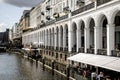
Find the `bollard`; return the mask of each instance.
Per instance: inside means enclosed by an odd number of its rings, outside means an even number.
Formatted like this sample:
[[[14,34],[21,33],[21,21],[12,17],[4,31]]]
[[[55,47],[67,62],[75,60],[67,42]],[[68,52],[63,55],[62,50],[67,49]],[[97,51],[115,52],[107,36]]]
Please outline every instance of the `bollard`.
[[[70,66],[68,64],[66,68],[67,74],[67,80],[69,80],[70,72]]]
[[[43,65],[43,71],[45,71],[45,64],[44,66],[45,62],[45,59],[43,57],[42,61]]]
[[[54,63],[55,63],[53,59],[52,61],[52,75],[54,75]]]

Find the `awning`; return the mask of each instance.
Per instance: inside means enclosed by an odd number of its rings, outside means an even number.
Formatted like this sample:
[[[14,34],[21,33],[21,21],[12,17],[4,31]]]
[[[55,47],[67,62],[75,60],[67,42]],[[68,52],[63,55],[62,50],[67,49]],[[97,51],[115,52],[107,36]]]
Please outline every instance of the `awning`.
[[[89,54],[84,53],[81,53],[77,54],[73,56],[66,58],[69,60],[70,60],[83,63],[91,65],[100,67],[112,70],[119,72],[120,72],[120,58],[116,57],[106,56],[101,55]]]

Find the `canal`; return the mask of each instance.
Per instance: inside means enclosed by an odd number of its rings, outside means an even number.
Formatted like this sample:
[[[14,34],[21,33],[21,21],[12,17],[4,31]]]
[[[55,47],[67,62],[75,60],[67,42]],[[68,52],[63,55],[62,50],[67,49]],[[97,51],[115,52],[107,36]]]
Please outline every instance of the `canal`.
[[[58,76],[52,76],[50,71],[43,71],[42,69],[42,65],[39,64],[32,60],[25,58],[18,54],[4,53],[0,53],[0,80],[63,80],[63,79],[59,77],[61,76],[56,77]]]

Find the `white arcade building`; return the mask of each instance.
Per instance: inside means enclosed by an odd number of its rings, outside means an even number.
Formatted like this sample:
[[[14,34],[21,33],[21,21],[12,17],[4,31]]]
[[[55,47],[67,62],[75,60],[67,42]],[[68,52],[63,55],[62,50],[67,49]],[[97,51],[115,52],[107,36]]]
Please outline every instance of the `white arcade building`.
[[[69,0],[71,1],[66,0],[62,0],[63,2],[68,1],[68,5],[64,6],[61,6],[65,9],[61,11],[67,10],[65,11],[68,11],[62,16],[53,20],[48,21],[50,22],[51,21],[52,22],[43,26],[43,27],[36,28],[35,27],[33,31],[24,33],[22,36],[23,44],[28,44],[36,42],[38,43],[38,47],[41,45],[45,47],[53,47],[56,51],[57,47],[58,49],[67,50],[68,48],[68,52],[72,54],[66,59],[70,60],[83,63],[105,68],[119,72],[120,72],[120,25],[120,0]],[[82,7],[76,8],[76,1],[80,6],[82,3]],[[78,54],[75,53],[80,53]]]

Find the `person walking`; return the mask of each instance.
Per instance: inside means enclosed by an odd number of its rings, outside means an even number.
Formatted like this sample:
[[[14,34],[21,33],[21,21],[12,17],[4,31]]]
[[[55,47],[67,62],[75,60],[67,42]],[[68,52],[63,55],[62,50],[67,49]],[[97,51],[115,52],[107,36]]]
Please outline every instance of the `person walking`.
[[[97,80],[104,80],[105,78],[104,77],[104,73],[103,72],[99,72],[101,73],[97,76]]]

